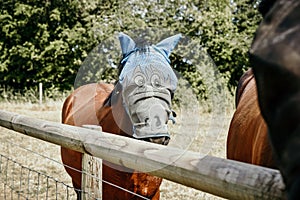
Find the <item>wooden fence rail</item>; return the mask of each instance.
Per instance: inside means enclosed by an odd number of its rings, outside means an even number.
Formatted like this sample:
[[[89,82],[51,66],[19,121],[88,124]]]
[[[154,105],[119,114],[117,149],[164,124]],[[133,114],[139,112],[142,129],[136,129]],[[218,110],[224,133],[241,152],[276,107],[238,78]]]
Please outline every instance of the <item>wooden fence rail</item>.
[[[198,153],[155,144],[115,135],[103,132],[96,131],[33,118],[5,111],[0,111],[0,125],[9,129],[68,148],[95,156],[116,164],[142,171],[167,179],[180,184],[184,185],[228,199],[285,199],[284,189],[284,185],[279,171],[225,159],[204,155]]]

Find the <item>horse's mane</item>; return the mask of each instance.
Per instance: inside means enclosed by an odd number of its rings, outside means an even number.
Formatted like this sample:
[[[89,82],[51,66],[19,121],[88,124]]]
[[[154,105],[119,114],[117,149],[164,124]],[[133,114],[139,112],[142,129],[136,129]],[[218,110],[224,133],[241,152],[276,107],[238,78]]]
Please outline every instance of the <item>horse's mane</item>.
[[[235,105],[237,109],[237,107],[239,102],[242,95],[244,91],[244,90],[249,82],[254,78],[254,76],[252,68],[251,68],[247,70],[241,77],[238,83],[238,85],[236,90]]]

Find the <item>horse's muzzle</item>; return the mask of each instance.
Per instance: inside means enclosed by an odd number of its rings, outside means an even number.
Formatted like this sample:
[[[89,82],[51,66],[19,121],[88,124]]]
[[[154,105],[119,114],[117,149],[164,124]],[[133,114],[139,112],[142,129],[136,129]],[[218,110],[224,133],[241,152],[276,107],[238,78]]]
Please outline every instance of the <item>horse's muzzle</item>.
[[[133,124],[134,133],[132,137],[139,139],[144,139],[149,138],[149,142],[159,143],[163,144],[168,143],[168,140],[164,138],[170,138],[170,134],[169,134],[167,125],[171,111],[167,102],[161,99],[153,97],[142,99],[137,101],[129,107],[129,110]]]
[[[163,137],[158,137],[148,138],[144,138],[141,140],[145,141],[158,144],[164,145],[168,145],[169,141],[170,141],[170,137],[165,136]]]

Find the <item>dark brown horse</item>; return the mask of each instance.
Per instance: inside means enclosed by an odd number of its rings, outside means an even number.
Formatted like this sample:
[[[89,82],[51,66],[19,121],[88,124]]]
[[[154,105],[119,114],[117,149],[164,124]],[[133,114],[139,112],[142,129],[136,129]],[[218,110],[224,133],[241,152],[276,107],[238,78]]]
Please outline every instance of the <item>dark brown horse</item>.
[[[270,139],[278,165],[286,185],[288,199],[300,199],[300,44],[300,0],[280,0],[274,1],[266,1],[265,5],[269,5],[269,9],[266,13],[250,49],[250,60],[254,70],[257,87],[259,103],[262,115],[264,118],[268,127]]]
[[[98,125],[102,126],[103,131],[127,137],[131,137],[157,143],[167,145],[170,136],[168,132],[167,123],[172,114],[171,107],[171,97],[176,89],[177,79],[170,65],[169,55],[180,39],[180,34],[166,39],[155,45],[148,46],[136,44],[129,36],[121,33],[119,37],[121,45],[123,56],[121,63],[119,80],[115,86],[110,84],[98,83],[90,84],[82,86],[75,90],[65,101],[62,112],[62,123],[78,126],[87,124]],[[160,194],[159,189],[162,179],[151,175],[120,167],[107,162],[103,161],[103,165],[102,176],[104,181],[102,191],[102,199],[143,199],[143,197],[150,199],[159,199]],[[82,154],[62,147],[61,152],[63,164],[79,170],[79,171],[66,167],[66,170],[71,177],[79,199],[81,194],[81,165]],[[137,194],[137,195],[127,192],[127,190]]]
[[[269,141],[268,134],[267,126],[261,114],[258,103],[257,91],[256,84],[252,70],[251,68],[242,76],[239,82],[236,92],[236,110],[231,121],[228,134],[227,143],[227,158],[244,162],[272,168],[276,168],[276,166],[273,158],[272,149]]]

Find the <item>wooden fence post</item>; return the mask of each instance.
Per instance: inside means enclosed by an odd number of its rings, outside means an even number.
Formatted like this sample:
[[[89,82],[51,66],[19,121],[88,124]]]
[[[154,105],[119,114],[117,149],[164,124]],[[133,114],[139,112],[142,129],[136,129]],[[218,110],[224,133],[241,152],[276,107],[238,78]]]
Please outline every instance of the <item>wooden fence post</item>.
[[[82,200],[97,199],[102,199],[102,159],[91,156],[87,154],[83,154],[82,161],[82,188],[81,188],[83,192],[81,198]],[[84,125],[81,127],[87,128],[93,130],[102,131],[102,127],[101,126],[93,125]]]
[[[39,83],[39,104],[42,105],[43,101],[43,88],[42,83]]]

